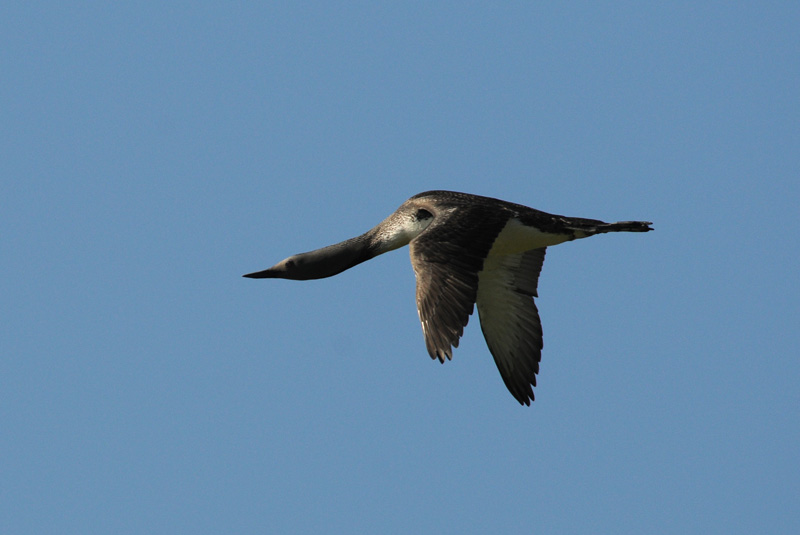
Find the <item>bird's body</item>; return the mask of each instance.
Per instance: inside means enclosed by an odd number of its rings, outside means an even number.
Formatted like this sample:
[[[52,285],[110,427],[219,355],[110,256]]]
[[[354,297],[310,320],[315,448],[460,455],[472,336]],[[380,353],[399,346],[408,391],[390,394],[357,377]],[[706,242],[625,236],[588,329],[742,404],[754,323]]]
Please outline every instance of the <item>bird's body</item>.
[[[449,191],[430,191],[413,196],[380,224],[358,237],[317,250],[292,256],[264,271],[249,274],[244,277],[305,280],[330,277],[385,252],[410,244],[410,257],[417,281],[417,306],[429,355],[442,361],[450,360],[476,303],[486,342],[508,389],[520,403],[530,405],[543,346],[541,322],[533,297],[537,297],[538,280],[547,247],[571,240],[609,232],[646,232],[652,229],[649,222],[629,222],[607,223],[598,220],[567,217],[545,213],[525,206],[491,198]]]

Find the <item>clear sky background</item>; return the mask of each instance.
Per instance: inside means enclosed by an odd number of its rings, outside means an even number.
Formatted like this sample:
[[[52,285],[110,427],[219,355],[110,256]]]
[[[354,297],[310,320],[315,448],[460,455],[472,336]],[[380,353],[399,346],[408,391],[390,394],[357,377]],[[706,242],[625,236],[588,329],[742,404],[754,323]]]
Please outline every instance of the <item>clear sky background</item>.
[[[122,3],[6,2],[0,9],[0,299],[0,532],[9,534],[88,533],[800,533],[800,239],[800,6],[795,2],[638,3],[440,2]],[[413,272],[404,248],[332,278],[307,283],[242,279],[288,256],[345,239],[371,228],[413,194],[430,189],[450,189],[498,197],[559,214],[614,220],[652,220],[655,233],[606,235],[550,249],[539,286],[545,345],[535,403],[523,408],[505,390],[474,316],[452,361],[442,365],[428,358],[415,308]]]

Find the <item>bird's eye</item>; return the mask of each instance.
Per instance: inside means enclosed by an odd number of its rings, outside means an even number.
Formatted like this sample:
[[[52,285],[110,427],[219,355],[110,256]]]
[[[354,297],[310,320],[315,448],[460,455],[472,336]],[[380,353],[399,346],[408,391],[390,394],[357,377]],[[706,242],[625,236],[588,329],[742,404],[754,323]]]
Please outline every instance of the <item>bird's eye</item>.
[[[415,215],[415,216],[417,220],[421,220],[428,219],[432,217],[432,214],[428,211],[424,209],[418,209]]]

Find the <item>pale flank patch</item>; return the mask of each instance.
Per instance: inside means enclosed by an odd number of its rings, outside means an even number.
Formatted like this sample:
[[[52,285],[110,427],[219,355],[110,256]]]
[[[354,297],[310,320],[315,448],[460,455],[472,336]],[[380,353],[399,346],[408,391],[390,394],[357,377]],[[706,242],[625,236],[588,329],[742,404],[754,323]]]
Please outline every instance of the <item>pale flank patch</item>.
[[[488,256],[490,257],[521,253],[530,250],[559,244],[569,240],[571,236],[563,234],[553,234],[543,232],[533,227],[527,226],[523,224],[516,218],[511,218],[495,240]]]

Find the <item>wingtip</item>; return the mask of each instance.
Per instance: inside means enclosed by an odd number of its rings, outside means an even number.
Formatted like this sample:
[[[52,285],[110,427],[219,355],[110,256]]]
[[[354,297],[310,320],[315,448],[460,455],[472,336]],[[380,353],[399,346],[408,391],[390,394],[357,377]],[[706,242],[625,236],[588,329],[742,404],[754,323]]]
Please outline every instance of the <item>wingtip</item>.
[[[532,392],[520,394],[522,395],[517,395],[512,392],[512,394],[519,403],[523,406],[531,406],[531,404],[534,400],[534,395],[532,391]]]

